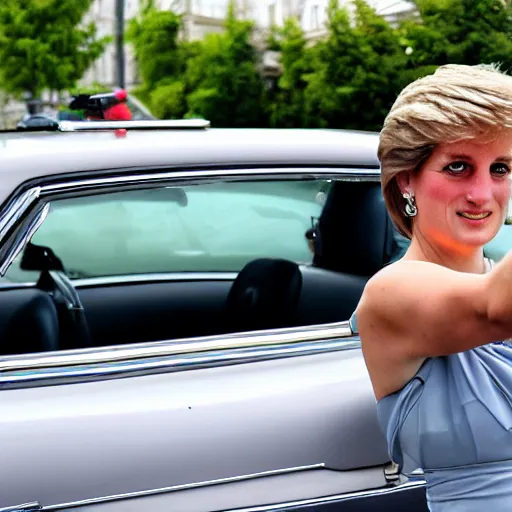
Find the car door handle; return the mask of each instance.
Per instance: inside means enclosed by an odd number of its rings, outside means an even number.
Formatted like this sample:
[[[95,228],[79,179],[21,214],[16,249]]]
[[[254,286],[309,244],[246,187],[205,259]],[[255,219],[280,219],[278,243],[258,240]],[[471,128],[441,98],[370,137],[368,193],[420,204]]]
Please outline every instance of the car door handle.
[[[28,503],[20,505],[3,508],[0,508],[0,512],[39,512],[43,510],[41,505],[37,502],[30,502],[32,503]]]

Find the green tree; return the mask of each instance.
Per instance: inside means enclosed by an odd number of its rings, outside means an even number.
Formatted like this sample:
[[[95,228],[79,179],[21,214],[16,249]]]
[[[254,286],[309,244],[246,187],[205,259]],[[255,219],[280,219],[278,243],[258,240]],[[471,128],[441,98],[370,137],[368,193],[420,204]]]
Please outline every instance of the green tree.
[[[394,100],[402,82],[401,75],[406,63],[406,55],[395,30],[363,0],[353,0],[352,12],[346,7],[340,7],[337,0],[330,0],[328,8],[328,36],[312,49],[312,59],[313,72],[305,76],[308,83],[305,93],[305,113],[307,125],[315,127],[344,128],[375,130],[380,129],[384,118]]]
[[[62,91],[73,87],[89,67],[103,53],[108,38],[97,39],[95,24],[80,25],[93,0],[84,0],[80,2],[73,0],[3,0],[0,4],[0,75],[2,86],[8,93],[17,94],[27,91],[36,97],[44,90]]]
[[[179,32],[182,26],[182,17],[171,11],[164,11],[155,7],[153,0],[148,0],[143,5],[139,16],[130,21],[127,31],[127,40],[132,44],[139,75],[146,86],[150,89],[158,85],[163,80],[169,81],[180,77],[184,69],[184,60],[179,41]]]
[[[472,65],[483,63],[501,63],[505,69],[510,69],[512,64],[512,9],[510,3],[502,0],[415,0],[421,22],[408,21],[402,24],[401,32],[412,52],[409,58],[409,68],[416,68],[426,66],[431,68],[449,63],[455,63]]]
[[[186,99],[188,107],[187,116],[199,116],[209,119],[216,127],[241,127],[260,126],[265,123],[264,112],[265,114],[263,83],[258,70],[258,58],[255,50],[251,43],[251,37],[253,33],[253,24],[248,21],[236,19],[233,1],[231,2],[226,22],[226,31],[220,34],[208,34],[202,43],[200,51],[188,61],[185,80],[188,93]]]
[[[277,90],[271,101],[269,108],[270,112],[270,125],[274,127],[292,128],[297,127],[304,127],[305,123],[304,112],[304,92],[307,86],[305,76],[310,70],[309,53],[307,49],[305,35],[297,19],[292,17],[285,20],[284,27],[275,30],[271,37],[271,47],[281,53],[282,74],[277,83]]]
[[[201,46],[199,42],[190,42],[180,41],[180,31],[182,27],[182,17],[171,11],[162,11],[155,6],[153,0],[147,0],[143,5],[139,16],[131,20],[127,32],[127,39],[133,47],[139,75],[143,84],[135,91],[136,95],[149,105],[152,111],[157,117],[170,119],[183,117],[187,111],[186,102],[186,95],[187,91],[184,76],[188,60],[199,53]]]

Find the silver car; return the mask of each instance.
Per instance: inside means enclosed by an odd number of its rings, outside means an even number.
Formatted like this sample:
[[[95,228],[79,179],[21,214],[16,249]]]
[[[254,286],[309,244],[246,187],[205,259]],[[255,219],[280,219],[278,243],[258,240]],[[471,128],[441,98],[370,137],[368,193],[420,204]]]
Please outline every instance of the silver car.
[[[205,121],[165,121],[61,123],[59,130],[0,134],[0,454],[0,509],[97,512],[154,511],[427,511],[422,473],[402,476],[389,458],[384,437],[378,427],[374,398],[358,340],[348,323],[368,278],[399,255],[405,246],[386,213],[380,190],[376,133],[312,130],[213,129]]]

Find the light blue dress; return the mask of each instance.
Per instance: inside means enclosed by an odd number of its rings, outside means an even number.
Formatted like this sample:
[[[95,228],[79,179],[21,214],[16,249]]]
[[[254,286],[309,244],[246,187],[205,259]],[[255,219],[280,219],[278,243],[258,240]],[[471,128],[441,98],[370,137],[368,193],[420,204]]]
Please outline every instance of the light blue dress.
[[[423,469],[427,485],[427,499],[431,512],[512,512],[512,344],[501,342],[483,346],[458,354],[427,359],[414,378],[402,390],[382,398],[377,405],[378,420],[387,439],[390,458],[400,466],[402,473],[407,474],[417,469]],[[357,333],[357,327],[354,315],[350,322]]]

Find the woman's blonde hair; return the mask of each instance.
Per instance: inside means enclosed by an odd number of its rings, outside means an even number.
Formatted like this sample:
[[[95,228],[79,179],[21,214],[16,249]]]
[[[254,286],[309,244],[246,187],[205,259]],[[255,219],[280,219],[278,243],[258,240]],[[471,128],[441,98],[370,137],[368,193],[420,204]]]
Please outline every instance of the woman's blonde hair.
[[[467,66],[463,65],[446,65],[438,68],[434,74],[416,80],[403,89],[387,116],[380,134],[378,156],[381,163],[381,180],[383,193],[388,210],[398,230],[409,239],[412,235],[412,219],[404,215],[405,202],[396,179],[397,175],[403,172],[418,171],[437,145],[442,142],[455,142],[495,134],[506,128],[512,128],[512,77],[503,73],[494,65]]]

